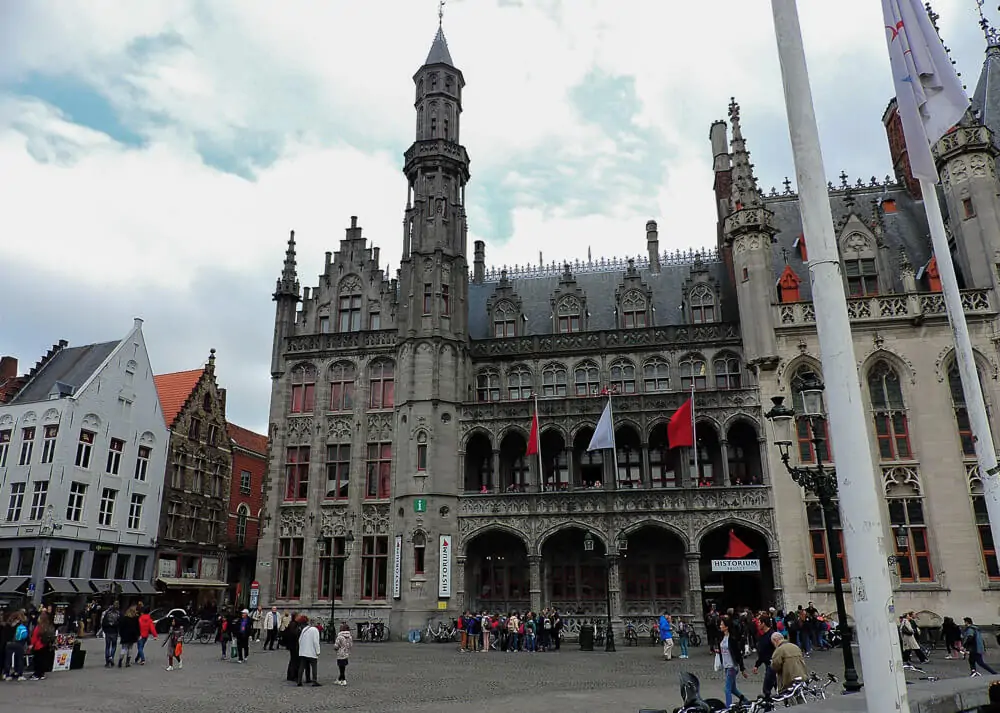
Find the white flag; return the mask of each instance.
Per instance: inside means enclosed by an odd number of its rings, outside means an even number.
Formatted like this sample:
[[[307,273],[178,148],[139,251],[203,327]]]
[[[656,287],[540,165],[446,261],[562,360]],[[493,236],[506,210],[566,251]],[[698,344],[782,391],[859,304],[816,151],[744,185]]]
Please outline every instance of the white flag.
[[[883,14],[899,113],[905,137],[911,172],[915,178],[928,180],[935,183],[939,180],[930,147],[958,123],[970,104],[955,69],[923,5],[923,0],[882,0]]]
[[[611,405],[609,400],[598,422],[587,450],[615,449],[614,430],[612,420]]]

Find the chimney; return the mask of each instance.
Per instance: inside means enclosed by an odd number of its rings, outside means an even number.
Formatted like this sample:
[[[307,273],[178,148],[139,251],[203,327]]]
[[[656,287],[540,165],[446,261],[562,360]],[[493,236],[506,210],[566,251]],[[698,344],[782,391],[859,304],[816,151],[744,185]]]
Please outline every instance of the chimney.
[[[350,228],[347,229],[347,240],[354,240],[361,239],[362,235],[362,230],[358,225],[358,216],[351,216],[350,221]]]
[[[380,247],[372,247],[372,260],[374,264],[376,270],[378,269],[380,256]]]
[[[17,374],[18,361],[16,357],[10,356],[0,357],[0,380],[6,380],[15,378]]]
[[[655,220],[649,220],[646,225],[647,245],[651,274],[660,274],[660,256],[658,238],[658,227]]]
[[[714,164],[713,169],[715,172],[728,170],[730,166],[727,125],[725,121],[718,120],[711,125],[710,132],[710,138]]]
[[[485,243],[481,239],[474,242],[474,263],[473,282],[476,284],[483,284],[485,275]]]

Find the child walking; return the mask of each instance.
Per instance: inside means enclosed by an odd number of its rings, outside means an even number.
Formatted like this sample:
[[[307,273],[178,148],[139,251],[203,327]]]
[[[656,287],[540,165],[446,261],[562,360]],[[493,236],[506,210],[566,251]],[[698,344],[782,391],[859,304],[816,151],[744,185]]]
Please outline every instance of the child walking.
[[[176,669],[183,669],[182,659],[184,630],[182,626],[177,622],[176,618],[171,618],[171,627],[165,639],[164,644],[168,647],[167,654],[167,665],[166,670],[170,671],[174,670],[174,659],[177,664]]]
[[[339,634],[337,636],[334,646],[336,652],[339,675],[337,682],[338,686],[347,686],[346,675],[346,669],[349,661],[349,657],[353,643],[350,627],[346,622],[341,625]]]

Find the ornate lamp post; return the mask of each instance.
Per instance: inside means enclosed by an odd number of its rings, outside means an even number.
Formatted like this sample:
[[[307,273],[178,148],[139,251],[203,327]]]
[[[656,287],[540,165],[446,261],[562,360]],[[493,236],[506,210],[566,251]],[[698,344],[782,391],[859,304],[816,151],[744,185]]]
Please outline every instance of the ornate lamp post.
[[[606,553],[605,561],[606,581],[606,593],[607,619],[605,641],[605,652],[616,652],[612,622],[611,591],[611,567],[610,554]],[[591,532],[587,531],[584,538],[584,550],[587,552],[592,552],[594,548],[594,539]]]
[[[336,607],[336,593],[335,589],[336,581],[336,571],[335,562],[340,561],[344,564],[343,569],[345,579],[346,577],[346,563],[352,551],[355,538],[352,531],[348,530],[344,538],[345,542],[344,553],[339,555],[335,553],[334,548],[335,537],[325,538],[321,535],[318,539],[317,543],[323,552],[328,545],[330,549],[329,556],[331,561],[330,572],[330,583],[329,587],[331,599],[331,609],[330,626],[334,628],[333,635],[335,638],[338,630],[335,617]]]
[[[836,500],[838,489],[837,479],[834,471],[824,466],[821,456],[820,446],[825,442],[823,398],[824,385],[814,373],[807,373],[801,385],[804,416],[808,421],[811,432],[811,441],[816,457],[816,467],[793,466],[789,463],[792,443],[792,431],[795,412],[785,404],[782,396],[772,397],[773,406],[764,416],[773,423],[776,444],[780,451],[782,463],[794,482],[817,497],[823,511],[826,536],[829,551],[843,657],[845,694],[861,691],[862,685],[859,681],[851,646],[852,632],[847,623],[847,616],[842,583],[843,569],[840,557],[840,540],[832,525],[834,518],[838,516]]]

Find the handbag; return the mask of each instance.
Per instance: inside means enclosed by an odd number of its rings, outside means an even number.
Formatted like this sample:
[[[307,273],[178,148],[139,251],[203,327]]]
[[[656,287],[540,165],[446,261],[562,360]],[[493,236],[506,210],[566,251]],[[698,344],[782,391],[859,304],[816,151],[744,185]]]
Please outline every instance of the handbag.
[[[714,672],[718,672],[722,670],[722,665],[721,654],[716,653],[714,661]]]

